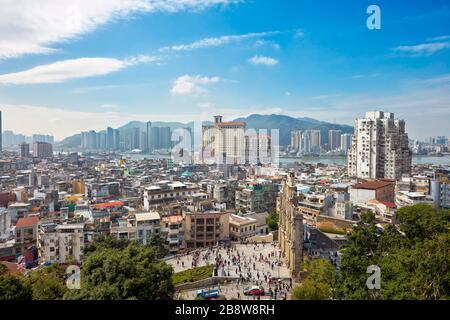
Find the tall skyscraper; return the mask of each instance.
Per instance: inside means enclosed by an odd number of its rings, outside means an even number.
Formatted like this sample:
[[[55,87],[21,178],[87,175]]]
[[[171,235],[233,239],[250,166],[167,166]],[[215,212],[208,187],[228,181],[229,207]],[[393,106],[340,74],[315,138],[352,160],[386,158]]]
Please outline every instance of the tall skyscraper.
[[[355,133],[352,139],[352,145],[349,150],[348,159],[348,175],[360,178],[368,178],[375,179],[379,178],[400,179],[403,174],[410,174],[411,170],[412,153],[408,145],[408,136],[405,130],[405,124],[404,120],[395,119],[393,113],[378,111],[366,112],[364,119],[355,119]]]
[[[21,157],[24,158],[28,158],[30,155],[30,145],[27,143],[24,142],[20,144],[20,149]]]
[[[307,130],[303,133],[302,138],[302,153],[307,154],[311,153],[316,154],[320,154],[321,146],[321,134],[320,130]]]
[[[118,129],[114,129],[113,132],[113,149],[115,150],[119,150],[120,148],[120,131]]]
[[[158,127],[151,127],[150,134],[150,146],[152,151],[155,150],[160,149],[160,140],[159,136],[160,128]]]
[[[107,149],[112,150],[114,150],[114,129],[110,127],[107,127]]]
[[[161,127],[160,130],[160,137],[159,135],[160,141],[160,148],[164,149],[168,149],[171,148],[171,132],[170,127]]]
[[[302,136],[302,132],[298,130],[294,131],[291,131],[291,150],[294,152],[300,152],[301,150],[301,144]]]
[[[351,134],[346,133],[341,135],[341,150],[346,152],[347,153],[349,148],[350,148],[352,143],[352,139],[353,135]]]
[[[203,126],[202,131],[202,159],[209,159],[209,162],[220,164],[245,164],[245,128],[246,124],[243,122],[222,122],[222,116],[214,116],[214,125],[210,126],[210,125]]]
[[[446,146],[448,144],[448,140],[446,136],[437,136],[435,140],[436,141],[435,144],[437,145]]]
[[[146,149],[147,152],[151,152],[153,151],[151,141],[152,143],[151,137],[151,133],[152,125],[150,121],[149,120],[146,124],[146,140],[147,144]]]
[[[54,142],[54,137],[50,135],[37,134],[33,134],[32,137],[32,141],[35,142],[44,142],[53,144]]]
[[[328,140],[329,150],[332,151],[340,149],[341,145],[341,130],[329,130],[329,135]]]
[[[33,156],[39,158],[51,158],[53,155],[53,148],[52,144],[45,142],[41,142],[37,141],[33,143]]]

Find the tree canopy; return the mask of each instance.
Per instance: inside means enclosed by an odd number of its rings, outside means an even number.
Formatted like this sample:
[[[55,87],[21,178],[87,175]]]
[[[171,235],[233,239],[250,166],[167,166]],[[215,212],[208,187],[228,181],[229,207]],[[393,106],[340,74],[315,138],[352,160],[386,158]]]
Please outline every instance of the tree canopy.
[[[275,231],[279,229],[278,228],[279,214],[275,211],[270,213],[269,214],[266,218],[266,223],[271,231]]]
[[[308,274],[302,282],[294,288],[292,295],[292,299],[297,300],[326,300],[332,298],[332,292],[335,279],[335,275],[333,266],[330,261],[323,259],[315,259],[306,261],[305,268]]]
[[[152,246],[146,246],[127,241],[110,239],[100,239],[87,249],[81,272],[81,290],[69,290],[65,296],[66,299],[123,300],[127,299],[152,300],[171,299],[174,293],[174,287],[172,281],[173,268],[160,259],[164,249]],[[162,243],[155,239],[153,244]]]
[[[366,214],[362,217],[362,223],[354,229],[342,251],[341,263],[335,293],[335,298],[342,299],[450,299],[450,265],[449,261],[450,245],[450,210],[439,210],[429,205],[420,204],[401,208],[397,212],[398,226],[389,225],[383,230],[377,228],[374,215],[370,213]],[[369,290],[365,284],[369,275],[366,272],[369,265],[378,265],[381,270],[381,290]]]

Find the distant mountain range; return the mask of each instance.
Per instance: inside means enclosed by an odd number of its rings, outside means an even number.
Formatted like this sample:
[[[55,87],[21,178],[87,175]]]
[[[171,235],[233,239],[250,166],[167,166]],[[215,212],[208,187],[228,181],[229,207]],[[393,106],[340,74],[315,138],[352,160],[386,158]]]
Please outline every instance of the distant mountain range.
[[[296,130],[306,130],[313,129],[321,131],[321,140],[323,144],[328,143],[328,130],[333,129],[342,131],[342,133],[353,133],[354,127],[346,125],[334,124],[306,117],[298,118],[294,118],[289,116],[272,114],[273,115],[264,115],[254,114],[247,117],[236,119],[232,121],[241,121],[247,123],[247,128],[262,129],[279,129],[280,145],[285,146],[290,145],[290,132]],[[158,122],[152,122],[152,126],[157,127],[169,127],[173,130],[179,128],[194,128],[194,122],[185,123],[175,122]],[[76,147],[81,145],[81,134],[77,134],[66,138],[57,144],[60,147]],[[120,133],[121,134],[125,134],[134,128],[146,129],[146,122],[138,121],[132,121],[118,128]],[[212,122],[203,122],[203,124],[209,124]]]

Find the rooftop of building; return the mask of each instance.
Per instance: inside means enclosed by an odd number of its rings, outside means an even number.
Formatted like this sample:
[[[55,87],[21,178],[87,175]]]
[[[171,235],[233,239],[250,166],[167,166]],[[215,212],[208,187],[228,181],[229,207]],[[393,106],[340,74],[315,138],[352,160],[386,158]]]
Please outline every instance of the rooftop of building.
[[[232,121],[228,122],[221,122],[217,124],[220,126],[244,126],[246,125],[245,122],[235,122]]]
[[[95,209],[102,209],[114,207],[123,206],[125,203],[121,201],[109,201],[111,202],[106,202],[102,203],[94,204],[91,206]]]
[[[154,211],[150,212],[137,213],[135,214],[136,220],[137,221],[155,220],[159,220],[160,219],[160,215],[158,212]]]
[[[367,181],[359,183],[353,186],[354,189],[359,189],[374,190],[386,187],[390,185],[394,185],[392,181],[388,181],[376,180],[374,181]]]
[[[39,218],[36,216],[30,216],[32,217],[20,218],[19,219],[16,224],[16,228],[28,228],[36,226],[39,222]]]

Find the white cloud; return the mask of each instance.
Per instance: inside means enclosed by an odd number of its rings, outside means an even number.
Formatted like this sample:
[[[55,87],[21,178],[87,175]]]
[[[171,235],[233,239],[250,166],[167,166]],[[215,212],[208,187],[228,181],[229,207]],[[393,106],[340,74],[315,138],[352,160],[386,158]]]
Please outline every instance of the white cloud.
[[[218,77],[206,77],[198,75],[194,76],[187,75],[183,75],[176,79],[170,92],[174,95],[202,94],[207,92],[202,85],[215,84],[222,80]]]
[[[47,54],[55,51],[55,44],[75,39],[94,30],[99,27],[117,19],[127,18],[139,12],[173,12],[193,10],[201,10],[213,6],[241,2],[241,0],[107,0],[38,0],[3,0],[0,9],[0,59],[19,57],[26,54]]]
[[[400,53],[404,53],[409,54],[413,56],[428,56],[433,54],[441,50],[445,49],[450,48],[450,42],[434,42],[432,43],[425,43],[416,45],[408,46],[400,46],[393,48],[393,50]]]
[[[248,60],[250,63],[258,65],[274,66],[274,65],[278,64],[278,60],[274,59],[274,58],[258,55],[256,56],[254,56]]]
[[[153,61],[157,61],[158,57],[146,56],[135,56],[123,60],[112,58],[82,58],[59,61],[52,63],[35,67],[24,71],[0,75],[0,84],[30,84],[53,83],[58,83],[73,79],[82,78],[105,75],[141,63]]]
[[[197,49],[212,47],[217,47],[222,46],[227,44],[249,39],[259,38],[267,36],[275,35],[281,33],[278,31],[273,31],[269,32],[250,33],[238,35],[227,35],[219,37],[215,37],[205,38],[188,44],[184,44],[164,47],[159,49],[161,51],[189,51]]]
[[[443,41],[448,40],[450,39],[450,35],[442,35],[444,36],[440,36],[429,38],[428,37],[427,41]]]

